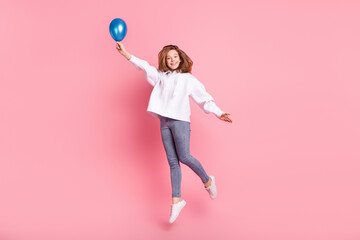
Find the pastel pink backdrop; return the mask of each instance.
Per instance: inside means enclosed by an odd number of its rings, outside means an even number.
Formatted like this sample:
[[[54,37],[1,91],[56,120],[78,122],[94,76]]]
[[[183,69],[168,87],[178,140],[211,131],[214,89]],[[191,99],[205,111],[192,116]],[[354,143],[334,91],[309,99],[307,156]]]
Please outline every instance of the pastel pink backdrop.
[[[0,47],[0,115],[0,240],[35,239],[241,239],[245,240],[298,239],[351,240],[360,239],[359,216],[360,150],[359,64],[360,48],[360,4],[356,1],[242,1],[234,0],[212,1],[118,1],[6,1],[1,2],[0,19],[1,42]],[[108,30],[111,20],[119,17],[126,21],[129,30],[123,42],[129,52],[157,67],[157,54],[164,45],[177,44],[194,60],[193,73],[205,86],[222,110],[231,112],[233,124],[220,121],[211,114],[207,115],[192,101],[191,154],[200,160],[207,172],[216,176],[219,195],[216,200],[211,200],[197,176],[183,164],[182,196],[188,203],[174,224],[168,225],[171,200],[170,172],[160,137],[158,120],[145,112],[151,90],[143,74],[117,52]]]

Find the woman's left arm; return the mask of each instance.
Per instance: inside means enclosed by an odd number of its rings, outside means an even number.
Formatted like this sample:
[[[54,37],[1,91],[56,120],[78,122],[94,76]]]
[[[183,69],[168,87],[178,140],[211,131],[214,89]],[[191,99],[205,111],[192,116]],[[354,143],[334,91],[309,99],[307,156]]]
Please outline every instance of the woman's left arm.
[[[203,84],[193,76],[192,77],[190,87],[190,97],[202,108],[205,113],[210,113],[210,112],[214,114],[221,120],[226,121],[231,123],[232,121],[229,117],[230,113],[224,112],[216,105],[214,99],[206,90]]]

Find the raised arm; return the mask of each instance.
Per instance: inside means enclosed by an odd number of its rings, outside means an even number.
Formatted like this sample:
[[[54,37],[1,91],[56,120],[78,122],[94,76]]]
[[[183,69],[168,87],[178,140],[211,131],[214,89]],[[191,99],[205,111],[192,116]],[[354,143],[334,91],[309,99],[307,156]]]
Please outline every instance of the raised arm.
[[[147,61],[140,59],[131,54],[127,52],[122,42],[115,42],[117,43],[117,47],[116,47],[120,54],[121,54],[127,59],[134,64],[134,65],[137,69],[142,70],[145,72],[147,80],[152,86],[155,86],[156,83],[159,79],[159,72],[155,67],[150,65]]]
[[[116,47],[120,54],[121,54],[126,58],[128,59],[126,60],[130,60],[131,56],[131,54],[127,52],[123,44],[124,43],[118,42],[116,42]]]

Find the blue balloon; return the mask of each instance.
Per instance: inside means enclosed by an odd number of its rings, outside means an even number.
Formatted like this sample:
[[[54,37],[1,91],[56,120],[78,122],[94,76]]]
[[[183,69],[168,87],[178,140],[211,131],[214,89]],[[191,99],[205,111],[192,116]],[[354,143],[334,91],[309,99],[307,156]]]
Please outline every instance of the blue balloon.
[[[126,35],[127,31],[127,27],[125,21],[119,18],[116,18],[112,20],[110,24],[109,29],[111,36],[115,41],[119,41],[123,40]]]

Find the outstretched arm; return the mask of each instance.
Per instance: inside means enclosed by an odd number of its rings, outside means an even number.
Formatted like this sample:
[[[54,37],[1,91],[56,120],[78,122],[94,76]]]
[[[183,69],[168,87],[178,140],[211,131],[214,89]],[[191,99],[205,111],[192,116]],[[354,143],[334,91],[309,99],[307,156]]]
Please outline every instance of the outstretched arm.
[[[127,52],[123,44],[124,43],[119,42],[115,42],[117,43],[117,47],[116,47],[120,54],[121,54],[129,60],[131,58],[131,54]]]
[[[193,76],[191,84],[190,97],[202,108],[205,113],[210,113],[210,112],[214,114],[221,120],[232,123],[231,122],[233,121],[229,118],[230,113],[224,112],[216,105],[214,99],[206,90],[203,84],[194,77]]]
[[[147,81],[153,86],[155,86],[156,83],[159,79],[159,72],[155,67],[150,65],[147,61],[140,59],[129,53],[125,50],[123,43],[119,42],[115,42],[117,43],[117,50],[132,63],[133,63],[138,70],[142,70],[145,72]]]

